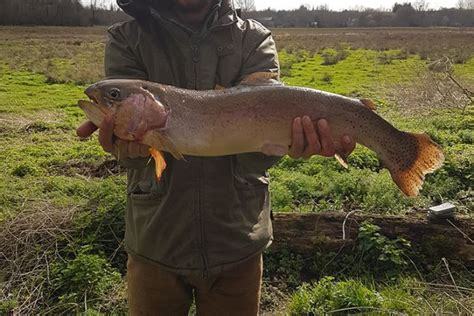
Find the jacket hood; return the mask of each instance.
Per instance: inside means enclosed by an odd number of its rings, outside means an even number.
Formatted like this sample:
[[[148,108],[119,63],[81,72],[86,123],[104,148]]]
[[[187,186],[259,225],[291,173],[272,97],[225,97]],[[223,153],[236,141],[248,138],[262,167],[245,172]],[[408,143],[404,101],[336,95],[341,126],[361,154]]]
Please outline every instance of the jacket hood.
[[[172,7],[174,0],[117,0],[118,6],[127,14],[139,21],[151,17],[152,8],[158,12],[162,12],[168,10]],[[220,6],[218,12],[220,17],[221,16],[227,13],[231,10],[233,10],[232,4],[232,0],[215,0],[216,5]]]

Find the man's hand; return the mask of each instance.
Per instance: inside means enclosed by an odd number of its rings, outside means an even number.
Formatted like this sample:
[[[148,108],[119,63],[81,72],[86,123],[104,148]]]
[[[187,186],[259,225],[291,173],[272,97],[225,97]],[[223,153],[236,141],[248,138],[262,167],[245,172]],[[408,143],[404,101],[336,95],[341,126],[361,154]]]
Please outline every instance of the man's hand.
[[[106,116],[104,119],[99,130],[99,142],[105,151],[110,153],[120,159],[131,158],[146,157],[150,156],[148,146],[135,142],[118,139],[115,139],[113,134],[114,128],[114,116]],[[86,138],[92,135],[92,134],[99,128],[90,121],[87,121],[79,126],[76,131],[77,135],[81,138]]]
[[[298,117],[293,121],[292,130],[292,144],[289,151],[289,156],[295,159],[300,158],[308,159],[310,157],[317,154],[328,157],[334,156],[337,153],[344,157],[348,156],[355,149],[355,142],[350,137],[345,136],[339,141],[335,141],[332,139],[329,126],[326,120],[322,119],[317,122],[316,126],[308,116],[304,116],[303,118]]]

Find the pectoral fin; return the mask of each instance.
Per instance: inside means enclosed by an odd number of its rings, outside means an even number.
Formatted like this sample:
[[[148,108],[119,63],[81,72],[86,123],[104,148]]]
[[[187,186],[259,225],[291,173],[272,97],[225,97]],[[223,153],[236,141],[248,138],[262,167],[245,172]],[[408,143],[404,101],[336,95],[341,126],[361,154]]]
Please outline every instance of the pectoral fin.
[[[148,132],[143,139],[142,143],[149,145],[154,148],[171,153],[175,159],[179,160],[183,160],[184,158],[180,151],[178,149],[170,138],[166,135],[166,129],[158,129],[156,130],[152,130]]]
[[[162,174],[166,167],[166,162],[161,152],[153,148],[150,148],[149,151],[155,162],[155,172],[157,180],[158,182],[161,178]]]

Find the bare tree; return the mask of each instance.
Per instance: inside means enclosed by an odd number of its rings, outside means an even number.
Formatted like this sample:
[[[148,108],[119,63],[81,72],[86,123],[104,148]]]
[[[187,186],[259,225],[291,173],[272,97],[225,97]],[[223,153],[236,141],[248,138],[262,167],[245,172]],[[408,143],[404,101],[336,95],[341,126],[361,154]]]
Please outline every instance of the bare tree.
[[[458,8],[460,9],[464,9],[469,10],[474,9],[474,0],[458,0],[457,5]]]
[[[238,8],[242,9],[242,11],[256,11],[255,0],[234,0],[234,5]]]
[[[414,9],[419,12],[424,12],[428,10],[429,6],[429,2],[425,0],[418,0],[413,3],[413,5]]]

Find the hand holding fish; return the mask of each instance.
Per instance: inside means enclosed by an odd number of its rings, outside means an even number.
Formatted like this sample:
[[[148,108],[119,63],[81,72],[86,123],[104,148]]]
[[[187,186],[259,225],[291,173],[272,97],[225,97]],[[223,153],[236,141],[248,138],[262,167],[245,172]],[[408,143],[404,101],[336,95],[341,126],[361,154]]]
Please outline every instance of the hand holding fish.
[[[355,149],[355,142],[347,135],[343,136],[340,142],[333,140],[329,126],[326,120],[322,119],[313,124],[309,116],[305,116],[302,118],[298,117],[294,119],[292,127],[292,142],[288,154],[292,158],[296,159],[301,158],[307,159],[313,155],[319,155],[327,157],[332,157],[337,153],[343,157],[347,157]]]
[[[105,151],[111,153],[117,157],[128,158],[133,158],[146,157],[150,156],[149,150],[149,146],[144,145],[137,142],[129,141],[115,138],[113,133],[115,122],[113,114],[105,117],[101,124],[101,128],[99,131],[99,142]],[[95,124],[90,121],[86,121],[77,128],[76,133],[81,138],[86,138],[92,135],[98,128]]]

